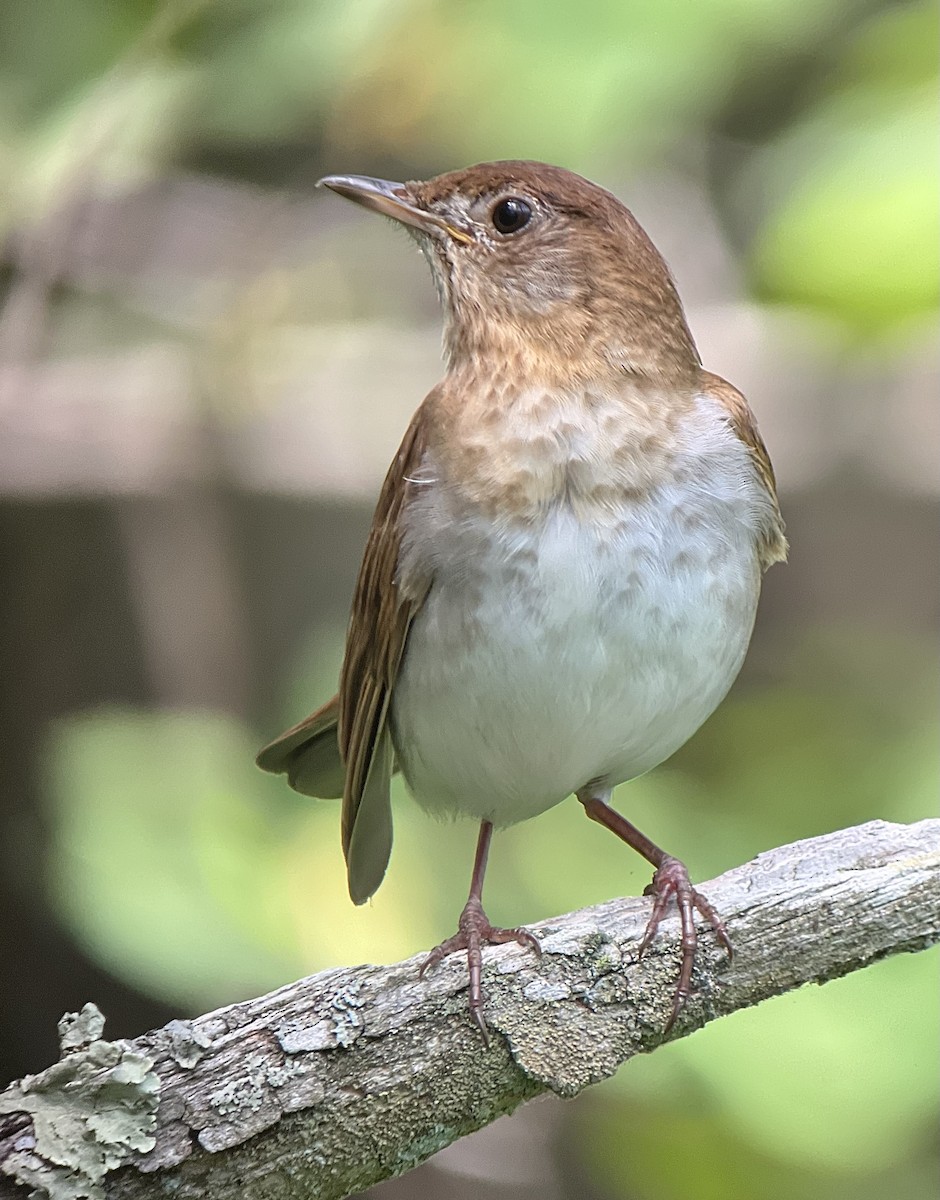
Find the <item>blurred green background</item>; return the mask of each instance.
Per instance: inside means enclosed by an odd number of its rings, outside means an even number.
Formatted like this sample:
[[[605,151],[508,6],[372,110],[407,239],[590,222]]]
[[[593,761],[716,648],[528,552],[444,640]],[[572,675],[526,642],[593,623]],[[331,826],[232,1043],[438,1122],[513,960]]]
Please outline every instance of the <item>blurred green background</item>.
[[[703,880],[774,845],[875,817],[908,821],[936,810],[937,402],[937,6],[850,0],[463,0],[178,0],[6,0],[0,9],[0,565],[0,1070],[7,1079],[51,1062],[59,1013],[94,998],[115,1037],[235,1000],[332,964],[397,960],[449,935],[465,895],[475,830],[432,824],[399,794],[391,873],[372,904],[355,910],[346,897],[335,804],[307,802],[252,767],[256,747],[333,692],[350,592],[378,484],[412,409],[439,374],[434,291],[407,237],[311,186],[327,171],[416,179],[486,158],[546,158],[593,177],[628,202],[673,265],[705,363],[748,393],[777,467],[793,555],[770,573],[749,662],[726,704],[671,764],[620,791],[616,803]],[[538,1102],[378,1191],[383,1197],[824,1198],[919,1200],[935,1194],[938,1020],[935,954],[898,959],[725,1020],[626,1068],[574,1103]],[[498,837],[487,882],[494,921],[528,922],[646,886],[648,871],[569,804]]]

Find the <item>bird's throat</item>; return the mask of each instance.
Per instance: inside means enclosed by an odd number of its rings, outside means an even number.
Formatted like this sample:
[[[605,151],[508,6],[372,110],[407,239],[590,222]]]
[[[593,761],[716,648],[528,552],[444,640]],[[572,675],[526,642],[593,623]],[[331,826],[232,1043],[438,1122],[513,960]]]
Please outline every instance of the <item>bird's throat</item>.
[[[592,383],[578,382],[559,387],[536,381],[519,385],[526,377],[515,370],[508,374],[451,377],[435,395],[429,418],[431,451],[441,475],[471,503],[490,513],[529,521],[562,500],[584,519],[598,519],[604,511],[615,512],[625,495],[641,496],[669,476],[682,440],[681,424],[694,402],[691,393],[668,392],[630,379],[599,379]]]

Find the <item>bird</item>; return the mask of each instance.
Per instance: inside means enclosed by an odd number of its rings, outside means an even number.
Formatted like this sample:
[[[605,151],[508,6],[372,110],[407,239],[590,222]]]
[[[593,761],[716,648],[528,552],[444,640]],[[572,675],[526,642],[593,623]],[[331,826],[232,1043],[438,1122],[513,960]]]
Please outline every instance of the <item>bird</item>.
[[[256,763],[310,797],[342,799],[342,841],[351,900],[364,904],[382,883],[392,850],[391,778],[400,771],[412,797],[431,816],[472,818],[479,826],[470,889],[456,932],[424,958],[421,975],[453,952],[467,954],[470,1018],[488,1041],[481,959],[484,945],[514,941],[540,954],[540,943],[529,930],[493,927],[483,907],[483,885],[492,834],[576,796],[587,816],[613,832],[652,865],[651,911],[638,952],[647,950],[666,912],[678,910],[682,959],[664,1034],[691,997],[700,915],[731,957],[731,940],[717,911],[693,886],[685,863],[660,848],[609,804],[613,788],[661,764],[693,735],[724,698],[741,667],[752,634],[763,571],[788,553],[773,468],[747,400],[730,383],[704,369],[668,266],[632,213],[609,191],[559,166],[500,160],[405,184],[359,175],[329,175],[318,184],[407,228],[427,259],[443,312],[443,377],[418,407],[382,484],[355,589],[336,696],[261,750]]]

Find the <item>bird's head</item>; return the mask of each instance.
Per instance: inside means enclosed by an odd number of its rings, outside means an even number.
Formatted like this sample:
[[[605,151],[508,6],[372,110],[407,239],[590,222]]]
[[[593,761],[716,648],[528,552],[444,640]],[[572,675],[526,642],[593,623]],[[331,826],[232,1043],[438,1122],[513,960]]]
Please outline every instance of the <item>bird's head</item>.
[[[328,176],[319,183],[406,226],[416,237],[431,266],[445,311],[445,349],[450,365],[485,354],[510,354],[525,361],[587,374],[604,369],[662,380],[694,372],[699,361],[672,278],[662,257],[628,209],[606,190],[567,170],[535,162],[511,161],[481,164],[421,182],[396,183],[362,176]]]

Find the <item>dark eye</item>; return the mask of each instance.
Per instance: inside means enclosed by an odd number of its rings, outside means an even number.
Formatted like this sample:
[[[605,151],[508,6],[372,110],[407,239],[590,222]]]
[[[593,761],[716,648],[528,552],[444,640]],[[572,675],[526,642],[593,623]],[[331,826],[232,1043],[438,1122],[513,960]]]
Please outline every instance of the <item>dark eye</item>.
[[[507,235],[516,232],[524,227],[532,217],[532,208],[527,202],[517,197],[507,197],[496,204],[492,211],[491,217],[494,227],[500,234]]]

